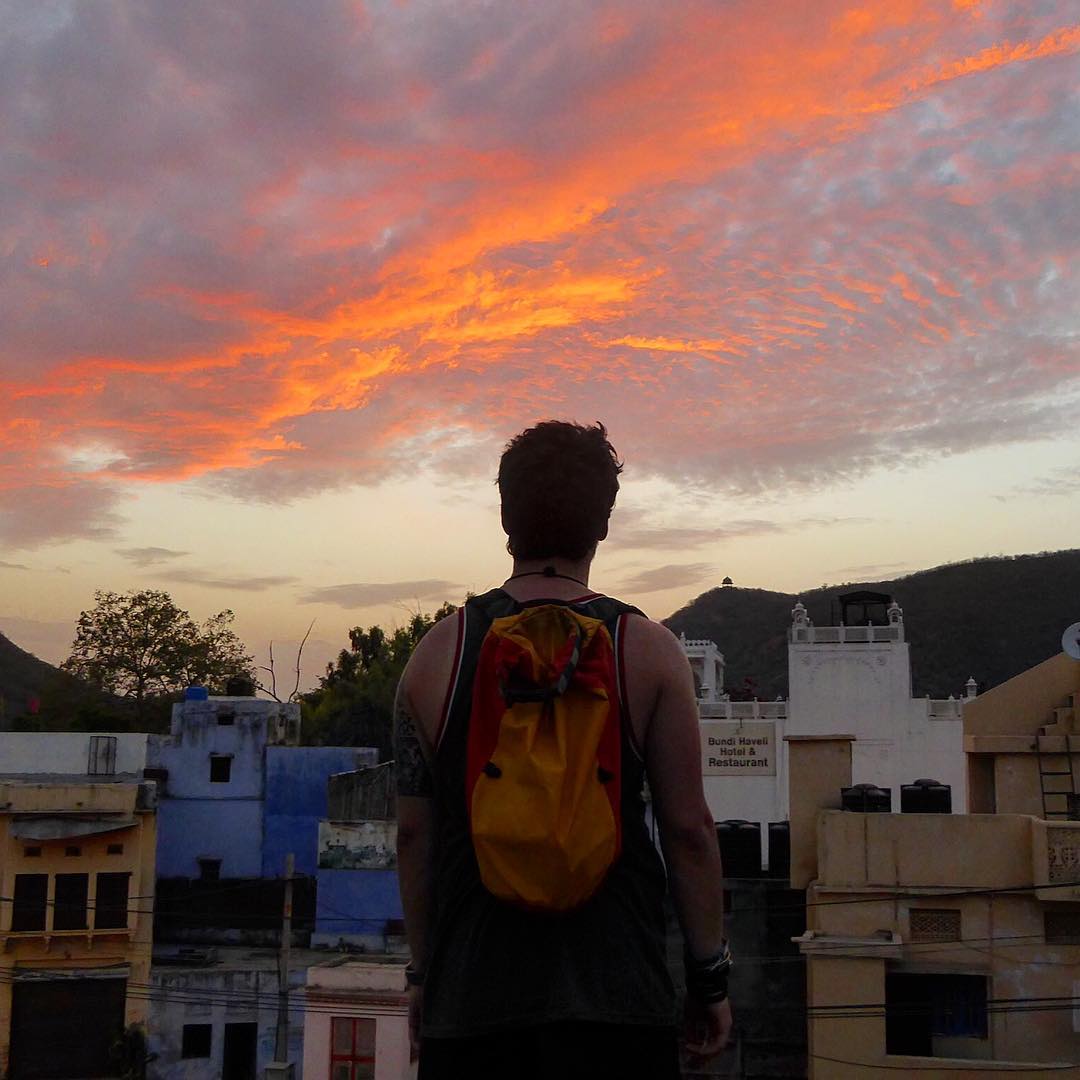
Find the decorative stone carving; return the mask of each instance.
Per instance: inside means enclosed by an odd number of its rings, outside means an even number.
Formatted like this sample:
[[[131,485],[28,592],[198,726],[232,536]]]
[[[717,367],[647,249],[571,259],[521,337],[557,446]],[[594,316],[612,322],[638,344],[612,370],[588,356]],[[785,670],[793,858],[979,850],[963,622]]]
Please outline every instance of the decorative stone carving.
[[[1048,871],[1050,883],[1080,883],[1080,828],[1049,829],[1047,834],[1048,846]]]

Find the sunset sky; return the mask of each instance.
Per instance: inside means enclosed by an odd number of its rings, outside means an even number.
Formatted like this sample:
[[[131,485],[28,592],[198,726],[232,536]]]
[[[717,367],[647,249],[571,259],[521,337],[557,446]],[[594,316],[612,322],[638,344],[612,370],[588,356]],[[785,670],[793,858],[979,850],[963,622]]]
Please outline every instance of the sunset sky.
[[[886,576],[972,556],[1080,547],[1080,20],[1075,3],[976,0],[537,2],[56,2],[0,2],[0,632],[56,663],[96,589],[163,588],[199,619],[228,606],[260,664],[272,639],[281,662],[313,619],[307,684],[356,624],[393,624],[501,580],[508,571],[492,478],[505,440],[539,418],[603,419],[625,463],[624,486],[593,581],[661,618],[729,573],[739,585],[789,590]]]

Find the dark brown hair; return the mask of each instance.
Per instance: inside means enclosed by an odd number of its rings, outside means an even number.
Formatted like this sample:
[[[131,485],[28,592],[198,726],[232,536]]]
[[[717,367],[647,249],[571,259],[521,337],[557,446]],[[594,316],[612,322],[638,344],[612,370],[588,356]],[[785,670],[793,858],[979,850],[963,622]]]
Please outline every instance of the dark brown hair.
[[[601,422],[588,426],[562,421],[544,421],[522,432],[509,442],[501,458],[497,480],[502,502],[502,523],[508,536],[507,549],[516,559],[555,557],[577,560],[585,557],[595,544],[606,536],[608,519],[619,488],[618,476],[623,468]]]

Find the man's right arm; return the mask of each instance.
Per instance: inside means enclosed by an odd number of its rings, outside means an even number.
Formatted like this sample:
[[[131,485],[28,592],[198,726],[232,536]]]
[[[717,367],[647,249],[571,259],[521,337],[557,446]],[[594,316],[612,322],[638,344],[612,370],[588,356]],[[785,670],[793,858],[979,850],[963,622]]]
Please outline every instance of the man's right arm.
[[[628,668],[636,655],[649,670],[655,695],[645,736],[646,769],[675,908],[690,956],[700,961],[717,955],[724,944],[722,867],[713,818],[703,793],[698,705],[691,671],[679,641],[665,627],[642,620],[633,620],[637,648],[629,649]],[[706,1057],[716,1053],[726,1044],[731,1024],[730,1005],[726,1002],[706,1007],[701,1014],[707,1031],[701,1041],[691,1040],[689,1050]]]

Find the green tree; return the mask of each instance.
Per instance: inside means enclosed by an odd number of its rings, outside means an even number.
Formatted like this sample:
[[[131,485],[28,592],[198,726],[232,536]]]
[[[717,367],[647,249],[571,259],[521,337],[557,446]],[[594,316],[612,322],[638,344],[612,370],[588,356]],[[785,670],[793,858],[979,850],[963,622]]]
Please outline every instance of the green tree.
[[[239,674],[254,678],[253,660],[231,628],[234,614],[226,609],[199,625],[162,590],[140,590],[121,594],[105,591],[95,592],[95,607],[81,613],[69,658],[60,667],[103,691],[129,701],[133,706],[135,727],[141,730],[152,716],[160,716],[162,705],[173,695],[190,685],[204,685],[213,691],[222,692],[229,677]]]
[[[458,610],[453,604],[445,603],[432,615],[416,613],[406,625],[388,633],[377,625],[366,629],[356,627],[349,631],[350,648],[341,651],[334,663],[329,664],[318,688],[302,696],[304,742],[325,745],[350,745],[378,747],[380,760],[388,760],[391,755],[391,737],[393,705],[399,679],[415,647],[435,623]]]

